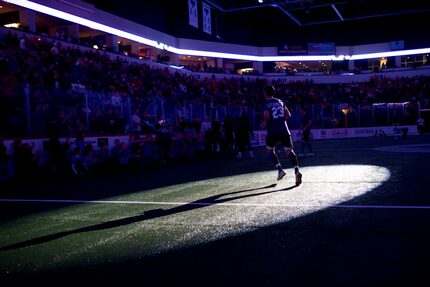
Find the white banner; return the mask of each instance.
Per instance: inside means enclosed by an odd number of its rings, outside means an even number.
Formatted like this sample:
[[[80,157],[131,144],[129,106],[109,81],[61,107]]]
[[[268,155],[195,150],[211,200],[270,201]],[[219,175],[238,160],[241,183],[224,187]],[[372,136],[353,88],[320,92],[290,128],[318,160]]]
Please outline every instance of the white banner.
[[[196,0],[188,0],[188,4],[189,20],[189,25],[198,28],[198,1]]]
[[[411,135],[418,135],[417,128],[415,125],[403,125],[401,126],[386,126],[376,127],[354,128],[344,128],[322,129],[315,129],[311,130],[311,138],[316,140],[325,139],[353,138],[360,137],[381,137],[388,136],[400,138],[403,137],[403,133],[408,136]],[[266,137],[266,130],[259,130],[254,132],[254,137],[252,143],[253,146],[261,146],[265,145]],[[294,142],[301,142],[302,134],[301,130],[290,130],[292,138]]]
[[[202,6],[203,24],[203,31],[209,34],[212,34],[211,23],[211,9],[206,3],[202,2]]]

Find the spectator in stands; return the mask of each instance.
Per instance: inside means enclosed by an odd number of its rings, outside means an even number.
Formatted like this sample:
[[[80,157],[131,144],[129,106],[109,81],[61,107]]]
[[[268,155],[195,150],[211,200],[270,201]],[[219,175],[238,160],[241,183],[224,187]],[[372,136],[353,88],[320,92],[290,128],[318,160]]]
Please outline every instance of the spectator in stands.
[[[172,151],[173,157],[180,161],[186,159],[185,148],[185,144],[184,133],[179,130],[177,126],[176,129],[172,128],[172,142],[173,140],[172,147]]]
[[[179,131],[180,132],[184,134],[185,130],[187,124],[185,119],[184,117],[180,117],[178,120],[178,125],[177,123]]]
[[[99,142],[98,147],[96,151],[96,155],[98,163],[99,168],[101,172],[110,171],[113,167],[113,163],[108,144],[108,141],[106,137],[106,141],[103,140]]]
[[[53,56],[56,56],[60,54],[61,44],[60,42],[55,42],[51,49],[51,51],[50,51]]]
[[[251,139],[253,136],[253,130],[250,122],[249,117],[246,111],[242,111],[242,112],[236,121],[235,130],[235,140],[238,153],[236,158],[240,159],[243,157],[243,153],[246,151],[248,152],[250,157],[253,158],[254,156],[251,143]]]
[[[89,143],[87,144],[86,144],[82,153],[82,160],[84,161],[85,165],[90,173],[95,172],[97,172],[100,166],[100,160],[94,147],[93,144]]]
[[[7,148],[5,144],[4,143],[4,139],[3,135],[0,135],[0,178],[6,177],[8,174],[8,159]]]
[[[83,132],[80,132],[76,134],[75,143],[74,142],[75,147],[79,147],[80,148],[80,152],[83,152],[85,148],[86,145],[85,140],[85,136]]]
[[[155,130],[155,126],[154,125],[151,121],[152,115],[148,113],[145,113],[141,122],[141,131],[143,135],[152,134],[154,134]]]
[[[425,129],[425,121],[421,116],[416,122],[418,134],[421,135],[422,135]]]
[[[20,47],[21,49],[26,51],[28,48],[28,40],[25,33],[23,33],[20,39]]]
[[[141,154],[140,161],[142,165],[147,166],[152,164],[157,157],[156,136],[156,131],[155,127],[151,124],[150,126],[146,124],[145,123],[144,127],[147,127],[143,129],[144,133],[139,137],[140,139],[140,144]]]
[[[310,143],[312,125],[313,123],[305,108],[301,108],[301,119],[302,123],[301,128],[302,141],[301,152],[298,156],[306,156],[306,151],[306,150],[310,152],[307,155],[311,156],[315,155],[314,154],[311,142]]]
[[[111,150],[111,156],[113,164],[114,169],[120,169],[126,167],[129,162],[130,157],[130,153],[128,149],[126,144],[121,142],[119,138],[114,140],[114,145]]]
[[[120,140],[118,138],[114,140],[114,144],[110,151],[110,153],[114,168],[119,168],[120,164],[120,161],[121,153],[123,150],[123,146]]]
[[[231,153],[235,150],[234,129],[234,122],[231,116],[230,115],[226,115],[223,122],[222,127],[222,138],[224,145],[224,149],[226,153]]]
[[[135,133],[140,134],[142,131],[141,123],[142,125],[142,123],[139,109],[135,109],[134,112],[131,117],[130,129],[129,132],[131,133]]]
[[[73,174],[77,176],[82,176],[87,175],[89,174],[89,170],[81,156],[82,152],[81,148],[79,147],[75,147],[74,150],[73,156],[71,160],[71,169]]]
[[[65,168],[67,164],[65,147],[56,136],[51,136],[49,140],[44,143],[44,153],[45,161],[43,167],[48,174],[56,174],[58,175],[67,173]]]
[[[13,151],[13,156],[12,158],[14,163],[15,171],[15,176],[21,178],[27,178],[32,175],[35,169],[35,162],[36,164],[35,156],[33,153],[34,144],[23,143],[21,139],[15,139],[12,145]]]
[[[212,121],[211,123],[210,118],[207,114],[205,117],[205,119],[201,124],[201,132],[205,141],[205,146],[206,146],[205,150],[210,153],[214,151],[213,145],[212,130]]]
[[[200,117],[194,117],[194,118],[191,124],[193,128],[194,128],[196,133],[199,134],[201,133],[201,124]]]
[[[172,139],[172,135],[169,129],[165,124],[164,120],[160,119],[157,124],[156,127],[156,142],[158,149],[158,157],[161,165],[165,165],[169,159],[173,141]]]
[[[198,143],[199,137],[194,125],[193,122],[188,122],[184,129],[184,136],[185,154],[188,159],[192,157],[193,155],[197,153],[198,149]]]
[[[132,169],[136,169],[140,166],[143,152],[142,149],[142,144],[143,146],[140,136],[141,135],[137,132],[133,132],[129,134],[128,151],[129,156],[127,166]]]
[[[222,141],[222,132],[221,130],[222,126],[220,121],[217,117],[213,119],[211,127],[211,135],[212,151],[217,152],[217,153],[221,151]]]

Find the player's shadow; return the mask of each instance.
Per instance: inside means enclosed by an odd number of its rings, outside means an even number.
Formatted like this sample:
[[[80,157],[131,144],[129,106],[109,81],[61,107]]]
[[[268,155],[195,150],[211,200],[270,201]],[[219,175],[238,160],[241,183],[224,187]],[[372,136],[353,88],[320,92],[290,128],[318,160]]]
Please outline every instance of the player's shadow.
[[[262,192],[241,195],[232,197],[222,198],[223,197],[243,193],[267,189],[276,187],[276,184],[272,184],[267,186],[256,188],[225,193],[204,198],[190,203],[165,210],[163,209],[155,209],[147,211],[135,216],[118,219],[90,226],[83,227],[72,230],[60,232],[32,239],[6,246],[0,248],[0,251],[12,250],[44,243],[64,237],[73,234],[85,232],[95,231],[113,228],[137,222],[161,217],[188,211],[208,206],[216,205],[222,203],[235,200],[283,191],[290,190],[296,187],[295,185],[286,188]]]

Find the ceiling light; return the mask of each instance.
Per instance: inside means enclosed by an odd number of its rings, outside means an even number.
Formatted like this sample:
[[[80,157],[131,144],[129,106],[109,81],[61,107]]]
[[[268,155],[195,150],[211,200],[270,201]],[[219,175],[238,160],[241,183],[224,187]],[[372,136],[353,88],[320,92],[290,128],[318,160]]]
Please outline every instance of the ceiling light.
[[[19,28],[20,24],[18,23],[8,23],[10,24],[5,24],[4,27],[9,28]]]
[[[348,55],[302,56],[263,56],[216,52],[176,48],[158,41],[150,39],[116,28],[112,27],[65,12],[31,1],[23,0],[2,0],[4,1],[42,13],[91,28],[92,29],[101,31],[156,48],[180,55],[187,55],[203,57],[208,57],[230,59],[253,61],[326,61],[333,61],[354,60],[387,57],[412,55],[430,53],[430,48],[398,51],[393,51],[376,53],[352,55]]]

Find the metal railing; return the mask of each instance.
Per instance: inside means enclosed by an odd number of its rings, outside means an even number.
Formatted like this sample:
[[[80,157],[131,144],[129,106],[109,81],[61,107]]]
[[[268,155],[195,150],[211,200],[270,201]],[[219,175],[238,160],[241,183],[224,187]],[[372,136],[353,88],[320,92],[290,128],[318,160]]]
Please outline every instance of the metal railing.
[[[187,122],[197,118],[203,121],[207,116],[211,119],[217,118],[222,122],[227,115],[234,119],[242,112],[247,112],[254,129],[259,131],[263,117],[261,109],[244,105],[238,106],[217,105],[195,101],[185,101],[179,104],[174,100],[161,97],[141,98],[131,95],[121,95],[104,93],[87,90],[84,86],[74,85],[69,90],[51,89],[27,85],[7,87],[0,95],[0,133],[7,138],[44,138],[54,135],[64,137],[75,137],[77,132],[81,131],[90,136],[128,134],[131,130],[133,114],[137,112],[143,123],[155,125],[160,118],[171,124],[176,124],[181,117]],[[381,103],[368,105],[334,104],[321,104],[301,106],[289,106],[292,116],[289,120],[290,129],[300,129],[302,118],[301,109],[304,109],[313,121],[313,128],[332,128],[382,126],[414,124],[418,118],[419,108],[411,103]]]

